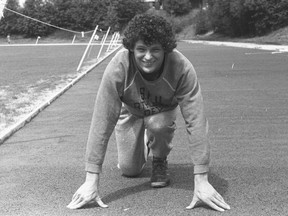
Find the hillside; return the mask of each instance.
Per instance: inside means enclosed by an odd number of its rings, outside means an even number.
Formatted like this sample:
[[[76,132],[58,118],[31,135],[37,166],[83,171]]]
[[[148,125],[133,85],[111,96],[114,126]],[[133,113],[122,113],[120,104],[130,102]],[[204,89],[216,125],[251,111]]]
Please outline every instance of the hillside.
[[[261,37],[245,38],[231,38],[223,36],[224,35],[215,34],[211,32],[205,35],[195,35],[195,32],[193,26],[187,26],[181,33],[176,36],[180,40],[184,39],[189,40],[189,39],[200,40],[224,41],[247,42],[252,43],[267,44],[288,45],[288,26],[284,28],[282,28],[278,30]]]

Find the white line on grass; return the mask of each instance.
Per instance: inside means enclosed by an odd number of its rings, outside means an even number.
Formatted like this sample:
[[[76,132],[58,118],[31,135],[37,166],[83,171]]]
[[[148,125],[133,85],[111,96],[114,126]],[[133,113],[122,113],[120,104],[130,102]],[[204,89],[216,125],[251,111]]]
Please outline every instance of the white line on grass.
[[[286,45],[268,45],[260,44],[248,43],[230,42],[211,41],[192,40],[182,40],[185,42],[195,44],[203,44],[221,46],[226,46],[243,48],[256,49],[264,50],[268,50],[280,52],[288,52],[288,46]]]

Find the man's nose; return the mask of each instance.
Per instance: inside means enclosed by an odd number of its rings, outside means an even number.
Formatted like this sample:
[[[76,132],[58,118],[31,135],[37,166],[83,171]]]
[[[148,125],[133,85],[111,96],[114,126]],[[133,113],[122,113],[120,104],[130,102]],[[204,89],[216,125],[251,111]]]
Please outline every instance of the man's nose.
[[[152,57],[152,55],[150,51],[148,51],[144,54],[146,55],[144,56],[146,60],[150,60]]]

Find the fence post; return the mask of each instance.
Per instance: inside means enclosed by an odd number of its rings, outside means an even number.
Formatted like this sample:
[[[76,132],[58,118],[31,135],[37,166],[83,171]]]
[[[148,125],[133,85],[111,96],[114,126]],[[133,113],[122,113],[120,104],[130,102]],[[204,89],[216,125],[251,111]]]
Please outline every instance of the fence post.
[[[104,45],[105,43],[110,30],[110,27],[109,27],[105,36],[102,44],[98,54],[97,59],[99,59],[101,53]]]
[[[89,42],[87,46],[81,59],[77,68],[77,70],[78,72],[83,62],[86,55],[91,44],[94,39],[94,37],[97,31],[98,27],[98,25],[97,25],[92,35],[92,37],[91,37]]]

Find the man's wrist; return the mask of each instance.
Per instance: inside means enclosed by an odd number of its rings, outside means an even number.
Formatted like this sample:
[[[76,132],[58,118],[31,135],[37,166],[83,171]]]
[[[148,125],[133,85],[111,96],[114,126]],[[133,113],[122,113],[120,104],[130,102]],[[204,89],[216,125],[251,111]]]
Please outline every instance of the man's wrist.
[[[86,181],[93,182],[97,183],[96,182],[98,181],[99,177],[99,173],[86,172]]]
[[[208,180],[208,172],[204,172],[206,173],[200,173],[194,174],[194,180],[195,184],[197,184],[203,182],[207,182]]]

